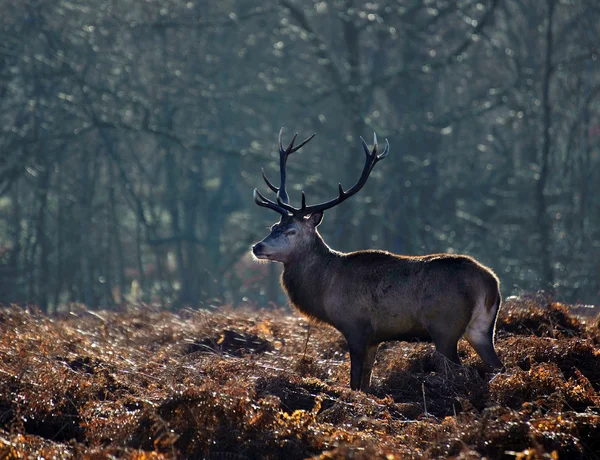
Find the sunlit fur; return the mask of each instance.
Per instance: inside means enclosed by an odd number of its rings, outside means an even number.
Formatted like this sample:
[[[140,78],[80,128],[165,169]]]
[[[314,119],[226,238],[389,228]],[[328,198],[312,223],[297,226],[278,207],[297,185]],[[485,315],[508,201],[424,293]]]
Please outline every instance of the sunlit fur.
[[[370,385],[372,369],[378,345],[387,340],[432,340],[439,352],[455,363],[460,363],[457,351],[457,342],[463,335],[492,370],[504,367],[494,351],[493,339],[496,319],[501,302],[498,279],[491,270],[466,255],[436,254],[414,257],[396,255],[385,251],[369,250],[343,253],[330,249],[316,230],[322,219],[322,212],[306,217],[286,216],[273,226],[269,235],[253,247],[254,256],[283,263],[282,286],[294,306],[306,316],[331,325],[340,331],[347,340],[351,358],[351,388],[364,389]]]
[[[377,162],[388,156],[389,143],[379,155],[376,135],[371,151],[362,139],[365,158],[362,175],[352,188],[344,189],[340,183],[337,198],[307,207],[304,192],[299,209],[290,205],[286,188],[286,164],[288,156],[310,140],[313,136],[294,148],[295,135],[287,148],[283,148],[280,130],[279,139],[280,165],[280,186],[276,187],[262,172],[265,183],[278,196],[275,202],[254,189],[254,203],[282,214],[281,221],[273,226],[269,235],[253,247],[253,255],[262,260],[271,260],[283,263],[282,286],[294,306],[308,317],[330,324],[342,333],[347,340],[351,359],[350,387],[358,391],[370,385],[372,369],[379,343],[390,340],[433,340],[438,351],[454,363],[460,364],[457,348],[458,341],[463,335],[488,366],[494,370],[504,367],[495,352],[493,341],[496,318],[501,302],[498,279],[492,271],[466,255],[435,254],[419,257],[402,256],[383,251],[367,250],[344,254],[330,249],[318,233],[317,227],[322,221],[323,211],[334,207],[361,190]]]
[[[254,262],[260,263],[262,264],[266,264],[271,261],[270,260],[265,258],[261,258],[257,257],[254,253],[252,253],[252,257]]]

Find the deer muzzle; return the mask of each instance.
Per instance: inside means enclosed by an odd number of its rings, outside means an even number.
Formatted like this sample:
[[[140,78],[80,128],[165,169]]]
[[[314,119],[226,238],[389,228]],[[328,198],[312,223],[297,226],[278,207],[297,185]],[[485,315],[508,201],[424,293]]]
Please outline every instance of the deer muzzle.
[[[258,259],[269,259],[269,255],[266,250],[266,246],[263,242],[259,242],[252,247],[252,252],[254,256]]]

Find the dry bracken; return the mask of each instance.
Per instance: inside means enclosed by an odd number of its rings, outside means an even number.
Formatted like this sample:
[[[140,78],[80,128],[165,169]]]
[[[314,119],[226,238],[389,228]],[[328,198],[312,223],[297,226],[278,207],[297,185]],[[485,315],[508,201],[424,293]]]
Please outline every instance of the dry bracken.
[[[452,366],[427,343],[388,342],[378,356],[376,377],[368,394],[348,389],[349,359],[347,347],[336,331],[323,325],[312,325],[286,311],[224,308],[207,311],[166,312],[147,306],[132,306],[122,312],[78,310],[70,315],[48,317],[31,308],[8,307],[0,310],[0,457],[173,459],[177,458],[251,459],[258,458],[483,458],[596,458],[600,447],[600,334],[597,320],[585,321],[571,314],[567,305],[528,299],[508,300],[498,319],[497,350],[507,369],[491,379],[475,352],[462,341],[458,350],[465,367]]]

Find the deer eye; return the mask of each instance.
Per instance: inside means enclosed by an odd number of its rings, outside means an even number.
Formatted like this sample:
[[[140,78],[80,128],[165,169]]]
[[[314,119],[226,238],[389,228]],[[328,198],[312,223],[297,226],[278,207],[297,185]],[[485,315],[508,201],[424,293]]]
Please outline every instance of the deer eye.
[[[296,234],[297,232],[297,230],[293,229],[291,229],[284,232],[285,237],[286,236],[291,236]]]

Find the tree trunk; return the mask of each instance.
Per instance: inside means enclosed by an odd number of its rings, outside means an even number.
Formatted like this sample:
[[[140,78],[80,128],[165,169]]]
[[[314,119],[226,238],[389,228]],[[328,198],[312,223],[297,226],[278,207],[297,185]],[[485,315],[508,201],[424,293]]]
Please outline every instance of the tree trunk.
[[[114,299],[114,293],[113,295],[113,299],[118,302],[122,302],[122,296],[124,293],[126,280],[125,277],[125,266],[123,250],[121,239],[115,192],[115,187],[117,187],[116,176],[114,169],[114,164],[111,162],[108,168],[109,178],[110,182],[108,188],[109,193],[110,215],[111,224],[110,228],[111,234],[111,247],[116,256],[116,263],[117,267],[116,272],[116,280],[111,280],[111,284],[115,282],[118,289],[118,298]]]
[[[147,288],[143,260],[142,237],[142,226],[139,219],[136,219],[136,259],[139,275],[139,280],[132,280],[130,295],[132,301],[144,300],[142,298],[144,292]],[[143,290],[140,292],[140,288]]]
[[[200,255],[198,251],[195,239],[198,207],[200,192],[198,183],[201,179],[190,168],[187,172],[186,180],[188,184],[183,199],[183,232],[186,238],[184,245],[185,250],[184,254],[185,258],[186,268],[184,275],[186,289],[184,292],[182,283],[181,301],[186,305],[197,306],[201,290],[206,294],[209,274],[201,272],[200,261]]]
[[[86,306],[93,307],[94,303],[92,279],[92,267],[90,259],[92,254],[92,248],[90,241],[93,196],[94,192],[94,180],[93,176],[96,171],[95,165],[97,152],[91,160],[89,153],[82,152],[80,168],[80,183],[81,195],[79,203],[80,233],[80,258],[81,280],[81,299]]]
[[[19,194],[19,186],[16,182],[11,191],[12,218],[11,227],[12,250],[9,259],[9,273],[8,286],[10,286],[8,301],[12,303],[21,303],[23,300],[22,291],[21,287],[23,282],[20,266],[21,250],[21,221],[22,217],[21,210],[21,204]]]
[[[37,305],[43,312],[48,312],[49,271],[49,246],[48,238],[46,234],[47,208],[47,200],[50,178],[50,165],[44,165],[41,170],[37,192],[37,200],[39,204],[36,226],[36,241],[40,251],[39,262],[39,277],[37,289]]]
[[[554,279],[554,274],[552,263],[551,231],[552,227],[547,211],[547,202],[545,191],[550,172],[549,170],[551,139],[552,115],[550,101],[550,87],[552,76],[553,35],[552,31],[555,7],[555,0],[547,0],[546,42],[542,94],[543,117],[542,122],[542,141],[539,167],[540,171],[535,191],[538,229],[540,241],[540,268],[543,285],[551,292],[553,291]]]
[[[360,45],[361,31],[356,26],[352,17],[343,18],[343,33],[346,50],[346,57],[348,64],[348,81],[343,91],[344,96],[343,101],[346,108],[346,113],[350,115],[351,140],[349,144],[342,185],[347,189],[357,180],[358,172],[362,166],[360,153],[362,149],[359,143],[358,136],[366,137],[363,108],[365,98],[363,81],[361,71],[362,54]],[[363,229],[352,229],[352,222],[357,203],[353,200],[348,200],[338,212],[337,217],[339,223],[336,247],[343,251],[355,250],[357,242],[365,238],[356,239],[354,230],[363,232]],[[351,9],[354,5],[354,0],[347,0],[345,10]]]
[[[63,258],[64,254],[64,202],[61,189],[61,169],[59,168],[56,180],[57,193],[56,236],[56,273],[54,285],[54,294],[53,298],[54,312],[58,308],[60,301],[61,294],[64,284],[63,280],[64,274]]]
[[[167,146],[165,146],[166,151],[165,155],[166,189],[166,197],[167,207],[170,218],[170,225],[171,233],[174,239],[174,249],[177,268],[177,276],[180,286],[177,303],[184,305],[188,303],[190,295],[189,292],[190,288],[187,275],[186,276],[187,268],[185,262],[183,249],[182,234],[180,223],[179,200],[179,185],[175,156],[172,150]]]

